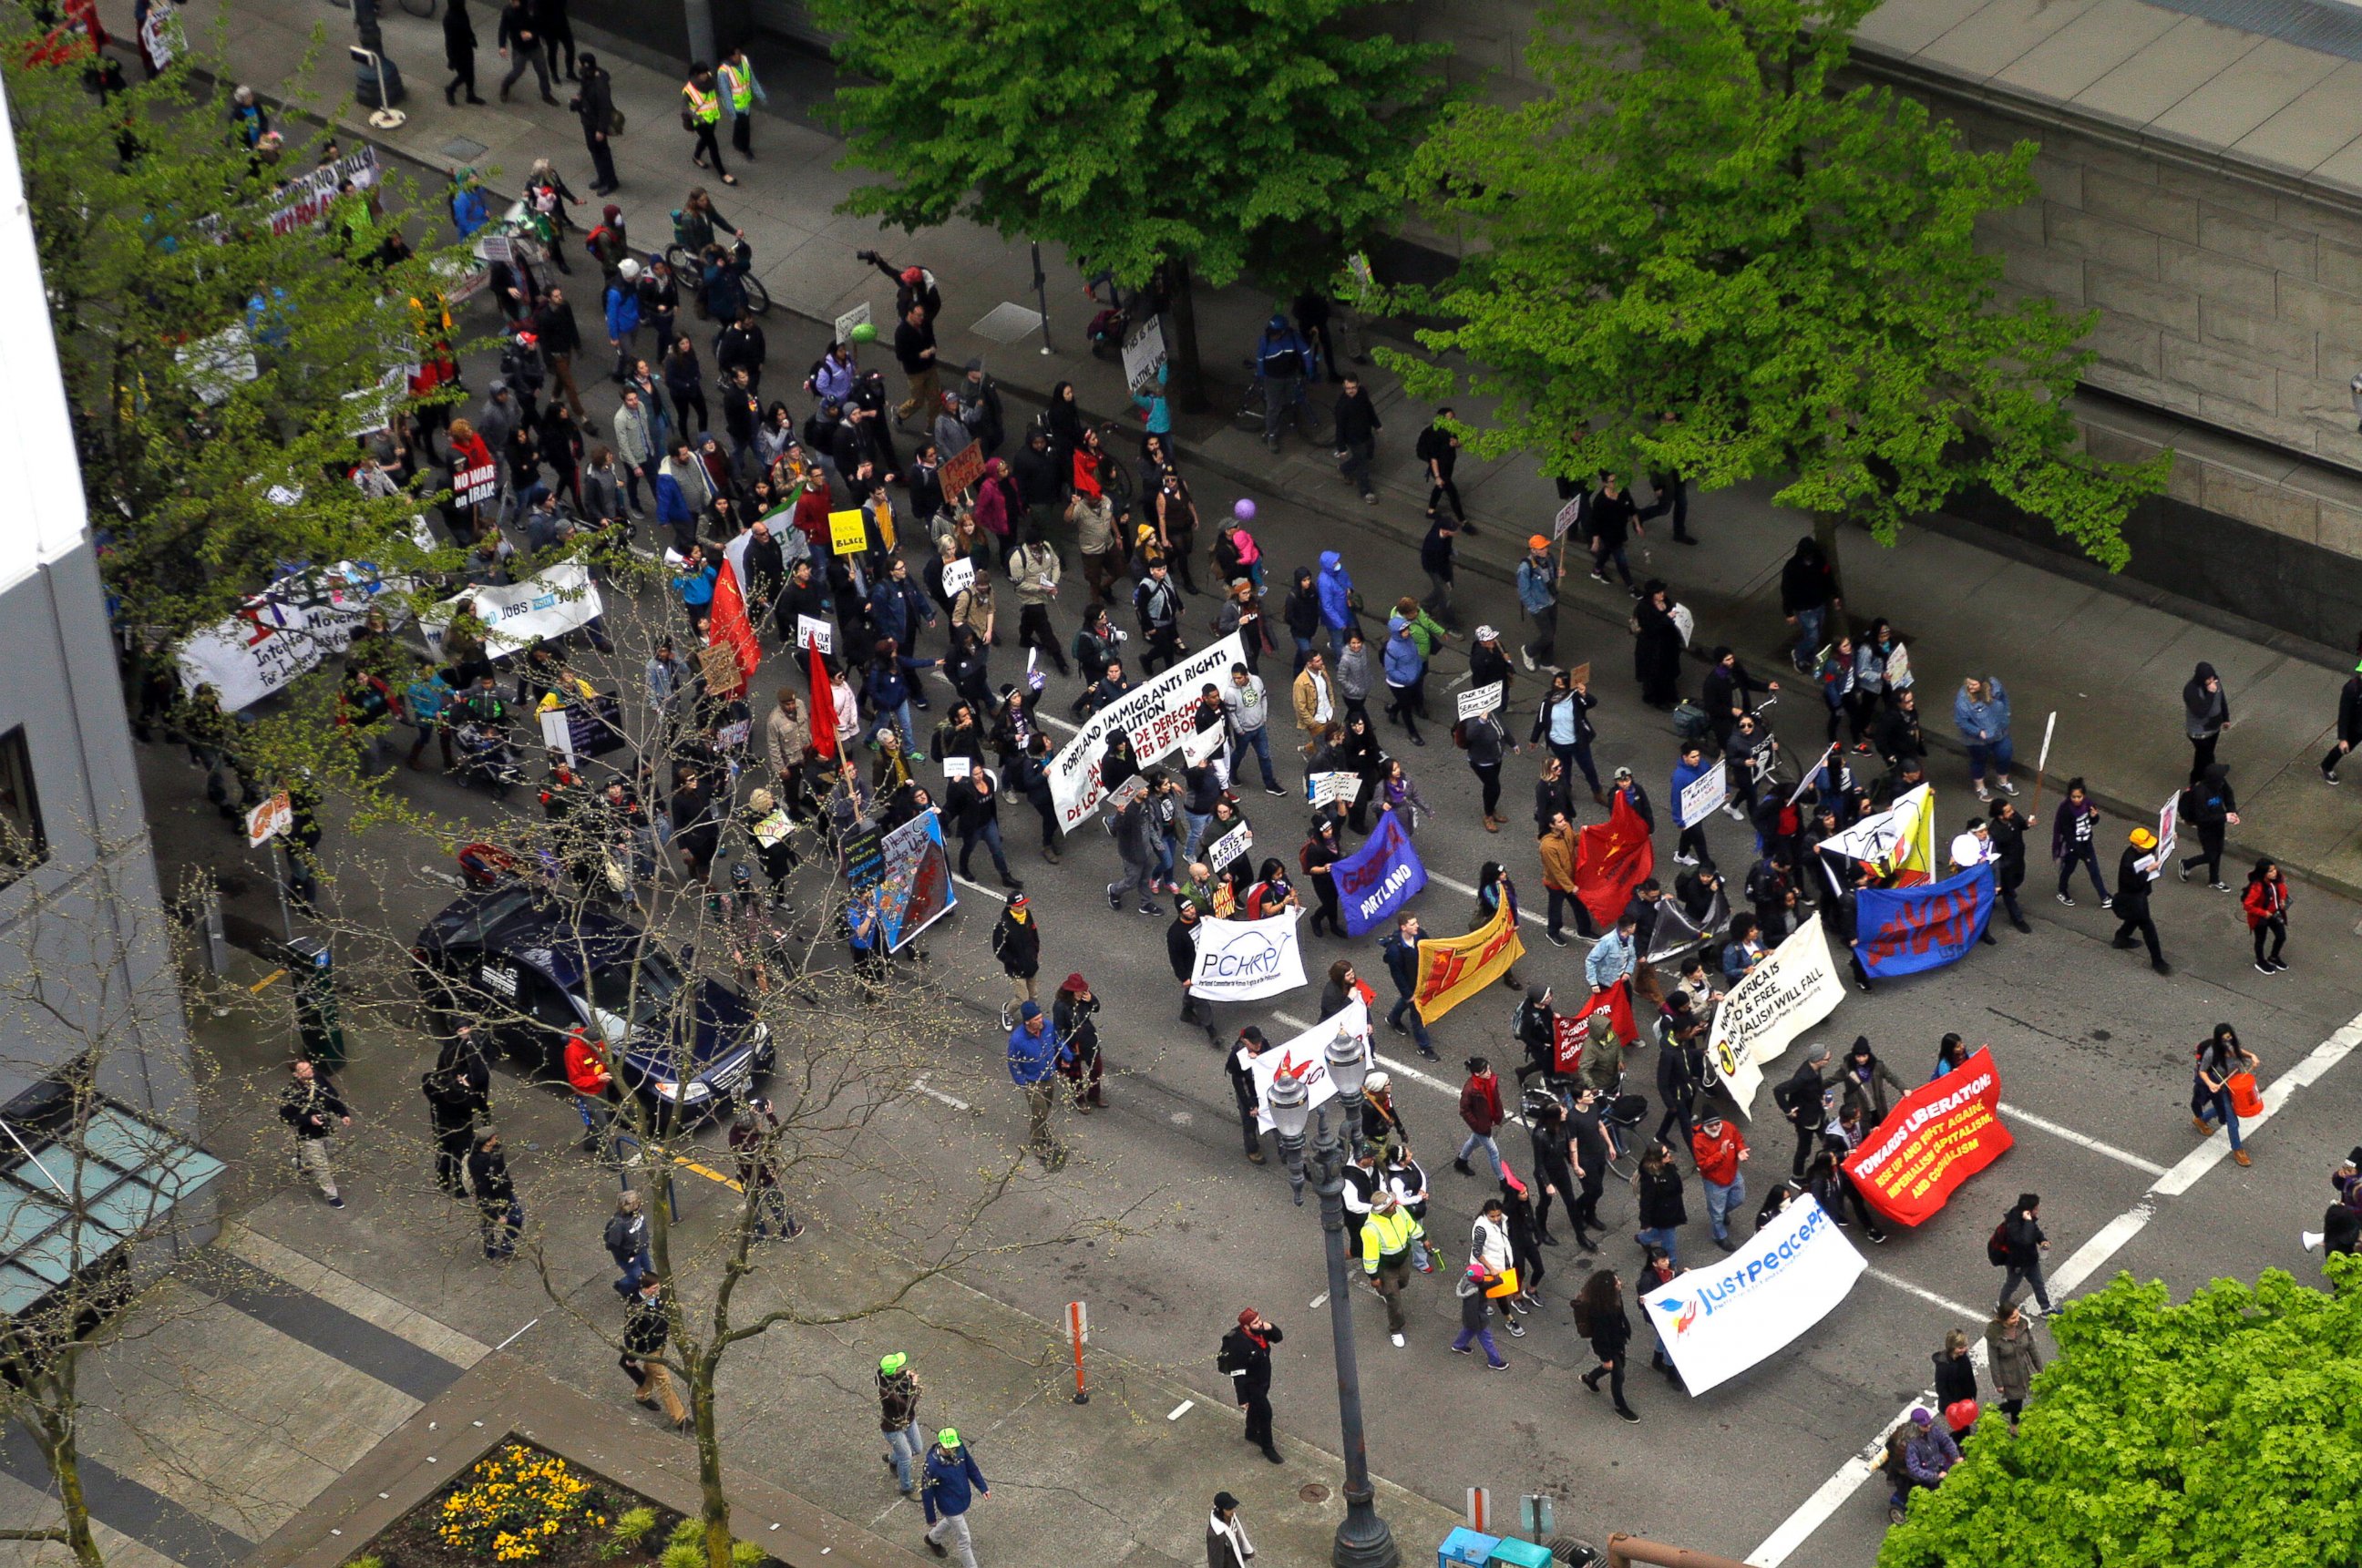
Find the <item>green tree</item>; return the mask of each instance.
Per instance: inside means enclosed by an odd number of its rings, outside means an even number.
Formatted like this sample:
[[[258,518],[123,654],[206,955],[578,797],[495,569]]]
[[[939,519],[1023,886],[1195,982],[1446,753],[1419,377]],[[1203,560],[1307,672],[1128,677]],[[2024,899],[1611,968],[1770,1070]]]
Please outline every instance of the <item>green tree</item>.
[[[1440,398],[1458,379],[1442,357],[1464,357],[1470,388],[1501,400],[1496,425],[1474,443],[1488,455],[1530,450],[1554,476],[1674,469],[1708,490],[1761,476],[1788,477],[1779,501],[1821,514],[1829,544],[1837,516],[1861,520],[1889,544],[1903,521],[1976,485],[2043,517],[2111,569],[2128,558],[2119,526],[2133,503],[2163,485],[2170,455],[2134,468],[2089,459],[2063,405],[2091,356],[2076,347],[2093,318],[1998,293],[1999,263],[1972,249],[1975,219],[2031,196],[2031,142],[1991,155],[1965,149],[1951,127],[1883,88],[1837,89],[1853,28],[1876,0],[1562,0],[1547,13],[1528,55],[1543,94],[1528,103],[1459,108],[1414,160],[1404,191],[1478,244],[1451,282],[1420,303],[1451,324],[1418,335],[1433,359],[1383,353],[1419,393]]]
[[[819,0],[820,21],[841,37],[835,55],[849,72],[874,84],[842,89],[832,110],[849,139],[848,164],[885,171],[893,182],[857,187],[844,207],[915,230],[961,215],[1006,235],[1061,245],[1086,271],[1109,271],[1126,287],[1143,286],[1161,267],[1173,299],[1172,375],[1177,403],[1202,405],[1191,287],[1196,277],[1220,287],[1250,271],[1277,290],[1328,281],[1367,234],[1400,211],[1395,179],[1431,124],[1443,94],[1430,71],[1445,46],[1403,43],[1374,26],[1380,5],[1360,0],[1153,0],[1111,10],[1077,0]]]
[[[230,614],[284,562],[363,558],[394,573],[432,564],[409,534],[418,494],[372,498],[341,478],[359,455],[354,434],[409,401],[401,369],[418,360],[422,323],[433,326],[436,272],[457,259],[421,241],[414,256],[382,251],[389,236],[429,233],[391,179],[375,197],[337,195],[324,223],[270,221],[291,198],[276,187],[315,166],[326,138],[281,121],[284,144],[250,155],[232,123],[228,91],[237,75],[221,58],[177,61],[160,77],[102,99],[86,89],[83,60],[39,63],[25,48],[39,32],[23,6],[0,12],[6,95],[94,525],[108,535],[102,568],[120,621],[160,647]]]
[[[1964,1460],[1934,1493],[1914,1493],[1907,1520],[1887,1535],[1879,1568],[2046,1568],[2106,1563],[2112,1568],[2322,1568],[2361,1562],[2362,1424],[2362,1261],[2342,1256],[2328,1259],[2329,1294],[2269,1270],[2253,1286],[2220,1279],[2177,1307],[2162,1284],[2121,1276],[2053,1321],[2060,1354],[2041,1375],[2016,1439],[1997,1414],[1987,1414]]]

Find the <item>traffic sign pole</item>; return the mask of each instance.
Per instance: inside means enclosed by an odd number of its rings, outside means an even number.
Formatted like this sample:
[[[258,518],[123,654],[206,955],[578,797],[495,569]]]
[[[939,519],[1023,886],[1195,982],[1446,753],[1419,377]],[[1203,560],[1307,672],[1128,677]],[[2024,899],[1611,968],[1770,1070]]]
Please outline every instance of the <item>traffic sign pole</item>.
[[[1066,1315],[1072,1346],[1076,1383],[1075,1404],[1087,1404],[1089,1397],[1085,1383],[1084,1347],[1087,1341],[1088,1326],[1087,1306],[1082,1301],[1069,1303]]]

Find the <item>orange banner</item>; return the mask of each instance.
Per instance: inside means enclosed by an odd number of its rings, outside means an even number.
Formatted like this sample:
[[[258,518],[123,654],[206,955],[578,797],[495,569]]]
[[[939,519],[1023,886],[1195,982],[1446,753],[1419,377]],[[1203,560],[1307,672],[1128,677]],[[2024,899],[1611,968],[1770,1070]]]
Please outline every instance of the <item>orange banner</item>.
[[[1507,973],[1525,953],[1510,904],[1505,900],[1490,922],[1462,937],[1422,939],[1418,945],[1418,972],[1414,1001],[1421,1019],[1430,1024]]]
[[[2014,1137],[1999,1120],[1998,1069],[1989,1049],[1981,1049],[1960,1066],[1908,1094],[1841,1165],[1871,1209],[1896,1223],[1916,1226],[1940,1209],[1960,1184],[2014,1146]]]

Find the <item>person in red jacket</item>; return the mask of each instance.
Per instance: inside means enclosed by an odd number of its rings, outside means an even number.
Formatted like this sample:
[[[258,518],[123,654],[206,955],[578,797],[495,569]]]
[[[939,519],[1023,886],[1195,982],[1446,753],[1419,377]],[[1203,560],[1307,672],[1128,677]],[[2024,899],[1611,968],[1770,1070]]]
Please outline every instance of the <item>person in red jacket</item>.
[[[2271,858],[2260,858],[2251,871],[2241,901],[2253,939],[2255,970],[2265,975],[2276,974],[2289,966],[2279,957],[2287,936],[2287,914],[2290,902],[2290,890],[2282,871]],[[2271,951],[2267,956],[2265,944],[2268,934],[2271,939]]]
[[[1502,1177],[1507,1166],[1493,1133],[1506,1120],[1497,1077],[1486,1058],[1473,1055],[1464,1063],[1470,1075],[1461,1093],[1459,1108],[1462,1120],[1470,1131],[1452,1164],[1462,1175],[1473,1176],[1468,1156],[1481,1146],[1491,1159],[1496,1181]]]
[[[563,1063],[567,1079],[575,1093],[586,1124],[586,1145],[594,1146],[605,1123],[612,1121],[614,1084],[603,1043],[591,1040],[579,1023],[570,1030],[564,1051]]]
[[[1723,1120],[1718,1114],[1711,1114],[1691,1132],[1692,1150],[1704,1190],[1709,1220],[1715,1242],[1727,1252],[1735,1247],[1728,1230],[1728,1215],[1741,1210],[1746,1196],[1741,1163],[1749,1157],[1746,1142],[1737,1126]]]

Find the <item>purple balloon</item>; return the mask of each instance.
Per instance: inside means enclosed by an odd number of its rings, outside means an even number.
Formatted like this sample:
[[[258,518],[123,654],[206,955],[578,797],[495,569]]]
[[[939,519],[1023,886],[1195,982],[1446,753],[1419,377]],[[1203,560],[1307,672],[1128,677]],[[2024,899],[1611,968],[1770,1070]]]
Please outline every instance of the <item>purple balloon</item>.
[[[1252,499],[1242,498],[1233,503],[1233,517],[1242,522],[1251,521],[1256,514],[1256,504]]]

